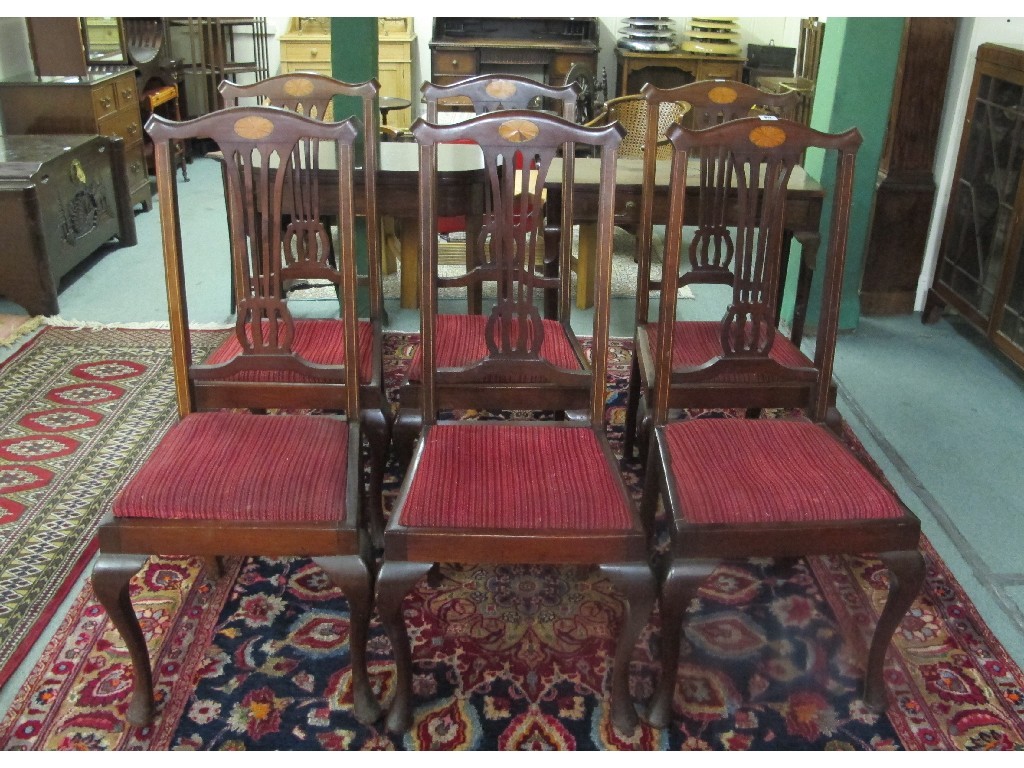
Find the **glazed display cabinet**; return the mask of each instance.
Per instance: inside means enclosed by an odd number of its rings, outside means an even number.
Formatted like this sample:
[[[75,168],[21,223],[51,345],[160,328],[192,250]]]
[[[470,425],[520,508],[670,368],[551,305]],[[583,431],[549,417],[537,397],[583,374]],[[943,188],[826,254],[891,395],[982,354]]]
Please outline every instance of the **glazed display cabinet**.
[[[979,50],[936,271],[923,319],[932,322],[944,305],[957,311],[1018,365],[1024,368],[1024,259],[1020,258],[1024,242],[1024,81],[1024,49],[984,43]]]

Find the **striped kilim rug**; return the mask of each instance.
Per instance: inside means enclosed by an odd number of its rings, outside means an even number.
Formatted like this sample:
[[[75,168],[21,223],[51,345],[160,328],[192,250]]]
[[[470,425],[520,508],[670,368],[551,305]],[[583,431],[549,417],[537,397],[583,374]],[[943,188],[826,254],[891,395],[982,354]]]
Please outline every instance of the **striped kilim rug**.
[[[92,553],[95,527],[114,495],[176,417],[168,332],[152,330],[94,330],[47,328],[0,365],[0,537],[0,685],[5,681],[43,628]],[[209,349],[225,332],[196,333],[197,351]]]

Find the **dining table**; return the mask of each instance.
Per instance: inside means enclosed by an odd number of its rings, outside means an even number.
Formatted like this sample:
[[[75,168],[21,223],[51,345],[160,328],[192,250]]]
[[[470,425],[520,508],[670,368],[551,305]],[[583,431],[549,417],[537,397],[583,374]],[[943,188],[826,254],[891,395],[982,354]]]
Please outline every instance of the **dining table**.
[[[386,263],[389,257],[401,260],[400,301],[402,308],[417,308],[420,245],[419,180],[419,146],[413,142],[381,142],[377,178],[377,214],[385,221],[391,216],[398,226],[391,230],[385,222],[382,257]],[[784,216],[786,247],[795,239],[803,245],[796,295],[796,313],[792,322],[797,333],[802,333],[803,303],[800,298],[808,293],[820,239],[819,230],[825,195],[823,186],[798,165],[789,178]],[[439,216],[466,216],[468,233],[479,231],[483,210],[483,157],[479,147],[463,144],[438,145],[437,211]],[[583,309],[593,305],[594,289],[593,283],[600,168],[600,158],[576,157],[574,163],[574,223],[579,224],[578,254],[574,264],[577,275],[576,307]],[[642,158],[618,158],[616,172],[615,225],[628,230],[639,225],[643,179]],[[670,160],[659,160],[656,167],[653,224],[665,224],[668,217]],[[547,218],[551,221],[560,221],[562,174],[562,160],[556,157],[548,171],[546,189]],[[688,204],[685,209],[684,224],[696,225],[699,166],[697,160],[692,160],[687,179]],[[362,213],[362,172],[358,170],[355,175],[355,202],[357,213]],[[322,202],[330,206],[330,186],[322,186],[321,192],[329,197]],[[780,275],[780,289],[785,285],[785,275]]]

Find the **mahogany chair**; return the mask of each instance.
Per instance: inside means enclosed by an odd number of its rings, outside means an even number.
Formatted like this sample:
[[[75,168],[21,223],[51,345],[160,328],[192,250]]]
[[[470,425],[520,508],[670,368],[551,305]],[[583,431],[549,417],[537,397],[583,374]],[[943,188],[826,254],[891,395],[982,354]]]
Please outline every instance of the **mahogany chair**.
[[[471,106],[476,115],[502,110],[557,107],[556,112],[569,121],[575,121],[577,106],[580,95],[578,85],[551,86],[520,76],[501,74],[477,76],[449,84],[422,83],[421,92],[426,108],[425,120],[437,124],[440,106],[455,104]],[[476,230],[475,222],[470,222],[465,215],[438,217],[438,235],[449,235],[456,232],[467,232],[466,267],[469,271],[478,263],[474,239],[468,230]],[[482,310],[481,286],[475,282],[467,287],[468,312],[479,315]]]
[[[382,492],[383,474],[390,442],[391,408],[387,400],[383,371],[382,334],[384,318],[380,226],[366,226],[367,274],[359,276],[359,286],[368,292],[368,316],[359,323],[359,342],[362,421],[370,452],[370,520],[378,545],[383,527]],[[314,119],[329,118],[333,97],[342,96],[361,99],[361,125],[373,127],[380,84],[375,80],[353,84],[312,73],[292,73],[272,77],[250,85],[238,85],[229,81],[222,82],[218,88],[225,101],[237,106],[242,99],[257,99],[262,105],[283,108]],[[284,255],[280,273],[287,293],[312,280],[325,280],[339,287],[340,282],[333,256],[333,237],[327,237],[327,259],[308,257],[300,252]],[[321,336],[326,333],[339,341],[340,321],[296,319],[295,324],[298,337],[305,344],[322,346],[316,363],[343,364],[343,348],[337,343],[322,343]],[[364,196],[357,203],[357,211],[365,216],[365,222],[378,222],[376,189],[379,149],[376,141],[362,141],[363,150],[361,178]],[[210,358],[213,363],[234,357],[238,352],[237,340],[230,339]],[[335,214],[324,206],[320,213],[326,233],[336,224]],[[233,279],[234,303],[244,298],[245,287]],[[291,214],[286,211],[284,225]]]
[[[661,592],[661,674],[648,714],[651,724],[663,728],[671,719],[682,618],[696,591],[720,561],[735,558],[877,553],[889,570],[889,597],[873,636],[865,678],[864,700],[871,706],[884,708],[883,660],[891,636],[920,589],[925,569],[919,550],[920,523],[873,467],[853,453],[832,430],[840,425],[829,395],[835,349],[855,158],[862,138],[856,129],[835,135],[817,132],[793,121],[744,118],[697,132],[673,126],[668,135],[675,152],[671,169],[673,191],[684,191],[688,159],[699,155],[702,175],[712,176],[727,162],[736,180],[736,202],[744,214],[736,233],[732,304],[711,334],[718,353],[706,363],[658,377],[653,394],[653,437],[641,511],[650,529],[659,498],[666,510],[670,539]],[[814,146],[836,156],[836,175],[815,352],[811,361],[780,358],[775,352],[780,338],[774,323],[775,281],[779,273],[784,209],[778,199],[803,150]],[[694,418],[668,420],[677,384],[688,379],[730,381],[761,377],[812,392],[806,415],[771,418]],[[644,342],[662,371],[667,371],[682,338],[694,331],[676,321],[677,302],[661,302],[656,333],[645,334]],[[679,284],[680,235],[687,195],[671,196],[665,262],[664,290],[673,292]]]
[[[384,553],[378,578],[377,605],[397,658],[396,692],[386,724],[397,733],[411,726],[411,653],[401,607],[407,592],[437,563],[511,563],[598,566],[625,597],[626,607],[617,642],[611,688],[613,724],[630,730],[638,721],[628,692],[628,661],[652,605],[654,581],[647,559],[643,527],[633,508],[604,431],[613,209],[616,148],[623,134],[620,125],[591,130],[538,112],[512,111],[479,116],[456,126],[440,127],[418,120],[411,129],[420,145],[420,220],[435,222],[435,146],[466,137],[482,147],[494,208],[484,227],[486,266],[500,282],[499,299],[471,335],[459,319],[437,315],[435,268],[438,248],[433,227],[423,228],[421,290],[423,431],[384,535]],[[545,282],[535,271],[543,230],[535,199],[543,189],[557,153],[571,142],[603,149],[600,189],[597,292],[591,357],[587,360],[558,323],[542,319],[537,304]],[[587,390],[579,420],[458,421],[438,418],[444,392],[461,388],[460,405],[492,408],[496,381],[518,408],[544,408],[584,381]],[[536,168],[536,188],[517,196],[511,174],[503,173],[522,154],[522,167]],[[453,361],[452,334],[443,335],[446,323],[462,329],[462,339],[474,348],[473,360]],[[563,232],[572,218],[572,163],[564,163]],[[556,344],[565,358],[547,352]]]
[[[631,460],[637,447],[641,461],[645,463],[650,421],[646,408],[659,369],[650,352],[658,325],[651,318],[651,292],[662,294],[662,281],[652,277],[652,240],[656,175],[659,159],[645,153],[637,252],[636,336],[627,395],[623,450],[624,459]],[[730,208],[735,178],[727,157],[709,167],[715,174],[701,177],[696,229],[683,246],[689,254],[679,280],[681,285],[701,284],[731,286],[735,284],[736,228],[727,224],[727,212],[733,211],[730,221],[740,214],[752,216],[755,227],[758,211],[738,212]],[[791,382],[782,383],[752,375],[732,381],[693,373],[672,386],[673,408],[742,408],[755,418],[764,407],[804,407],[810,402],[811,388]],[[756,109],[786,114],[796,106],[793,94],[774,94],[734,81],[712,80],[662,90],[647,83],[642,90],[644,98],[653,106],[685,99],[692,107],[694,124],[702,128],[750,116]],[[689,332],[678,332],[672,370],[698,367],[719,354],[717,322],[682,320]],[[794,364],[809,364],[800,347],[803,328],[795,323],[789,339],[777,335],[772,356]],[[665,137],[659,125],[652,120],[647,122],[645,143],[652,144]],[[810,272],[801,270],[803,281],[797,302],[803,315],[810,286]],[[809,257],[816,252],[817,232],[800,235]],[[787,229],[778,244],[781,254],[787,254],[793,235]],[[786,260],[780,257],[780,274],[773,286],[784,286]],[[771,301],[777,326],[780,314],[780,296]]]
[[[366,503],[362,467],[364,378],[370,361],[362,353],[346,357],[344,350],[366,350],[356,315],[355,212],[353,146],[359,133],[355,119],[329,124],[270,106],[224,109],[181,124],[152,116],[146,127],[155,144],[176,393],[180,418],[118,495],[98,530],[99,556],[92,573],[94,590],[127,644],[134,668],[135,690],[127,718],[136,725],[151,722],[155,709],[148,650],[130,599],[129,580],[152,554],[196,555],[212,561],[225,555],[310,556],[342,587],[351,607],[350,647],[355,715],[368,723],[380,714],[366,672],[365,643],[372,602],[372,549],[363,521]],[[213,140],[223,153],[233,266],[240,286],[232,357],[197,363],[188,324],[185,260],[172,155],[173,142],[188,139]],[[328,208],[339,223],[338,267],[319,270],[340,282],[340,320],[304,326],[294,319],[283,294],[281,263],[293,257],[322,262],[328,236],[319,215]],[[332,199],[318,191],[321,178],[338,190]],[[279,413],[255,413],[248,409],[281,409]],[[283,212],[289,213],[287,228],[281,226]]]
[[[548,222],[542,249],[538,242],[537,279],[543,276],[546,336],[540,353],[543,358],[572,372],[559,382],[540,385],[505,375],[479,381],[441,379],[437,385],[437,407],[443,409],[474,407],[501,409],[529,407],[531,403],[558,411],[586,408],[588,393],[585,354],[570,325],[570,282],[563,283],[557,275],[570,273],[558,263],[571,264],[571,239],[559,236],[561,222]],[[466,273],[452,278],[435,277],[439,287],[467,287],[470,315],[439,315],[436,329],[441,368],[470,367],[485,356],[487,320],[483,316],[483,284],[503,280],[503,273],[487,250],[502,216],[511,215],[516,225],[522,215],[527,226],[543,227],[545,191],[543,183],[538,183],[539,168],[530,165],[525,188],[521,155],[516,155],[514,175],[505,174],[513,185],[513,197],[504,201],[504,209],[495,201],[493,189],[483,193],[482,227],[467,235]],[[542,98],[561,100],[563,120],[574,123],[577,86],[550,87],[524,78],[503,75],[476,77],[444,87],[425,82],[422,89],[427,105],[427,122],[435,122],[440,100],[461,96],[472,100],[474,108],[482,114],[493,114],[515,104],[522,109]],[[396,453],[403,465],[408,461],[414,440],[422,428],[421,403],[422,352],[418,348],[399,390],[399,408],[392,435]],[[438,229],[466,226],[439,216],[436,225]],[[573,174],[575,148],[570,146],[566,159],[566,173]],[[451,143],[474,143],[473,139],[451,132]]]

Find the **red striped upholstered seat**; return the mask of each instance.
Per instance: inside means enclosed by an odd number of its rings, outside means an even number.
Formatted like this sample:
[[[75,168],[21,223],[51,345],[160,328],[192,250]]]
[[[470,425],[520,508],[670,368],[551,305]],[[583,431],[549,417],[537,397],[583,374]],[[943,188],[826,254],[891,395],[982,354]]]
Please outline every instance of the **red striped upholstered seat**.
[[[721,332],[722,324],[717,321],[679,321],[673,334],[672,368],[698,366],[722,354]],[[811,362],[784,334],[776,333],[769,357],[782,365],[789,367],[811,366]],[[659,331],[657,323],[651,323],[644,326],[650,340],[651,350],[657,349]],[[721,378],[722,382],[742,381],[748,378],[740,376],[726,376]]]
[[[340,522],[345,516],[346,471],[348,450],[348,424],[321,416],[290,415],[270,416],[228,411],[192,413],[173,426],[138,472],[116,498],[113,507],[114,517],[255,522]]]
[[[467,366],[488,356],[485,335],[487,317],[482,315],[438,315],[436,321],[436,366],[440,369]],[[560,322],[553,320],[543,320],[544,337],[541,348],[541,358],[558,367],[576,370],[582,368]],[[422,349],[418,345],[410,365],[408,380],[418,382],[422,380]],[[511,334],[517,334],[518,323],[513,318]]]
[[[345,362],[344,333],[342,321],[337,319],[294,320],[293,350],[300,357],[311,363],[323,365],[339,365]],[[372,356],[373,332],[371,323],[361,320],[358,325],[359,357],[359,379],[362,384],[370,383],[372,372]],[[238,381],[275,381],[296,382],[309,379],[290,371],[255,370],[237,373],[227,379]],[[210,355],[204,364],[213,365],[229,361],[243,352],[236,336],[232,335]]]
[[[402,523],[410,527],[431,527],[524,530],[552,529],[585,531],[630,529],[635,518],[622,494],[620,480],[614,476],[592,429],[484,423],[475,425],[434,425],[402,511]]]
[[[669,423],[665,428],[671,472],[679,495],[679,516],[691,524],[736,524],[786,522],[826,522],[904,517],[904,511],[894,496],[831,433],[808,420],[699,419]]]

